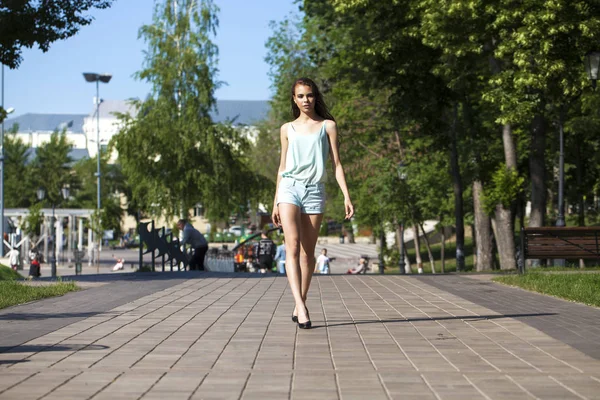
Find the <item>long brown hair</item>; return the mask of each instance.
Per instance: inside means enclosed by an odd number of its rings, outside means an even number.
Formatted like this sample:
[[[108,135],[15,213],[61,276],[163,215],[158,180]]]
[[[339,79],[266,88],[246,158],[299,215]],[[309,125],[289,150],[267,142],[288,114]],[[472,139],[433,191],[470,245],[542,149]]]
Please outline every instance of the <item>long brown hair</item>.
[[[298,78],[293,84],[291,88],[291,108],[294,118],[298,118],[300,115],[300,110],[294,101],[295,91],[295,87],[298,85],[304,85],[310,87],[315,97],[315,110],[316,114],[325,119],[335,121],[334,117],[330,113],[323,99],[323,97],[317,86],[315,82],[309,78]]]

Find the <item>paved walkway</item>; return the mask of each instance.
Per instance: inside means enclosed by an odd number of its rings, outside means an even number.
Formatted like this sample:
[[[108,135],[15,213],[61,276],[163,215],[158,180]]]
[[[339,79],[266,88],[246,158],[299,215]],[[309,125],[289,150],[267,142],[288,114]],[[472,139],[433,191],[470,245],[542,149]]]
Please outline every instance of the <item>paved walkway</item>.
[[[285,276],[189,274],[152,274],[138,279],[125,274],[105,278],[104,284],[64,296],[0,311],[0,338],[10,324],[18,324],[29,334],[18,344],[0,344],[0,399],[297,399],[479,399],[600,399],[600,359],[593,349],[583,346],[578,350],[547,333],[567,322],[581,334],[580,341],[599,333],[600,309],[560,301],[561,307],[546,309],[545,296],[531,295],[540,301],[527,310],[513,297],[525,292],[456,276],[417,277],[413,276],[315,276],[308,304],[315,329],[299,331],[290,319],[293,304]],[[64,319],[65,323],[43,328],[53,321]],[[530,322],[540,318],[545,322],[535,328]],[[67,311],[87,299],[89,305]],[[501,312],[495,309],[494,302],[503,305]],[[478,294],[469,300],[464,293]]]

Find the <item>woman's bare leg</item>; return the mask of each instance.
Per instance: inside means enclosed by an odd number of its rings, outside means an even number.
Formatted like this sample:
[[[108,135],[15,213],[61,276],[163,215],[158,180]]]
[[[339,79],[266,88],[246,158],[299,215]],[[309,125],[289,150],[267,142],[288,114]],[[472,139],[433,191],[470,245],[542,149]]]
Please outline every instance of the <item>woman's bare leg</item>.
[[[300,233],[300,244],[301,242],[300,257],[301,285],[301,291],[302,299],[306,302],[307,295],[310,285],[313,273],[315,269],[315,247],[318,239],[320,227],[323,218],[323,214],[301,214]]]
[[[291,290],[295,300],[296,310],[298,313],[299,322],[306,322],[308,319],[305,312],[304,300],[302,294],[300,260],[300,247],[301,225],[301,219],[300,208],[294,205],[281,202],[278,206],[282,227],[284,232],[286,252],[286,273]]]

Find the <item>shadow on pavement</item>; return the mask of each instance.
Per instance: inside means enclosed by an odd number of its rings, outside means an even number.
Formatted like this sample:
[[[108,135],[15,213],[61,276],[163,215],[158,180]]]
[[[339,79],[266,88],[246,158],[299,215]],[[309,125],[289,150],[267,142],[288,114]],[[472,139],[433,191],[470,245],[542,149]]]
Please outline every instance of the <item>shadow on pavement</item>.
[[[9,313],[0,315],[0,321],[3,320],[15,321],[34,320],[54,319],[59,318],[86,318],[99,315],[100,314],[107,315],[102,313],[96,312],[82,312],[78,313],[55,313],[57,314],[49,313]]]
[[[74,344],[70,345],[68,344],[64,345],[57,345],[53,346],[49,345],[29,345],[7,346],[0,346],[0,353],[35,353],[45,351],[72,351],[81,350],[85,348],[85,350],[102,350],[110,348],[104,345],[97,345],[91,344],[87,345],[83,344]]]
[[[319,328],[349,325],[355,325],[379,323],[395,323],[418,322],[434,321],[453,320],[459,320],[478,321],[498,319],[509,318],[520,318],[544,316],[550,316],[557,315],[557,313],[532,313],[528,314],[511,314],[489,315],[484,315],[456,316],[425,318],[392,319],[384,320],[361,320],[349,322],[337,323],[327,323],[323,325],[313,325],[312,329]]]

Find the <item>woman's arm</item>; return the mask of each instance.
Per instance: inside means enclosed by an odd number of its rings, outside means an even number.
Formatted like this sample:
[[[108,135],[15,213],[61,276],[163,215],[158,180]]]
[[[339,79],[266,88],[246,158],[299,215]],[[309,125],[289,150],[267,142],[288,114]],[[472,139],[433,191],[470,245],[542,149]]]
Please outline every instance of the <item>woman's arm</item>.
[[[345,212],[345,219],[350,219],[354,214],[354,209],[347,186],[345,175],[340,159],[339,153],[337,125],[335,121],[327,120],[326,123],[326,131],[329,139],[331,156],[336,180],[344,196]]]
[[[273,223],[277,226],[281,226],[280,216],[278,209],[277,200],[279,185],[281,178],[281,173],[285,171],[286,165],[286,158],[288,145],[287,130],[287,122],[281,126],[280,131],[281,152],[280,157],[280,163],[277,175],[276,184],[276,190],[275,194],[273,207],[272,218]]]

